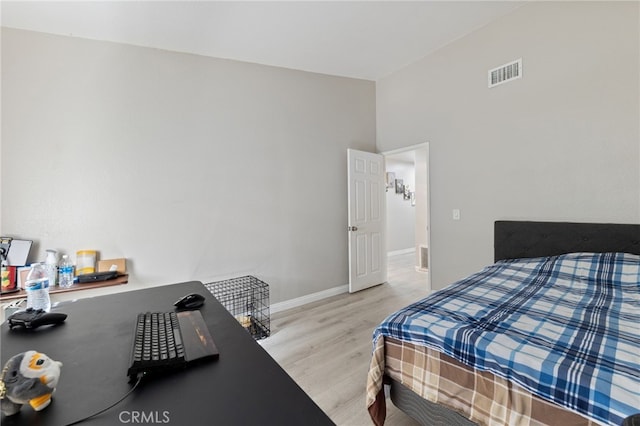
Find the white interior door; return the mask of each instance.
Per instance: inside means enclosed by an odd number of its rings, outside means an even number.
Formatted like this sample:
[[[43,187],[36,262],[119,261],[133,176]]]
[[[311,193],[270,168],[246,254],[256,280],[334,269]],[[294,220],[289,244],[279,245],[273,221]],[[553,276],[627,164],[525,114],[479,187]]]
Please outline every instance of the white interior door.
[[[386,245],[385,233],[386,229],[385,188],[385,176],[384,157],[378,154],[348,149],[348,221],[349,243],[349,289],[351,293],[383,283],[387,278]]]

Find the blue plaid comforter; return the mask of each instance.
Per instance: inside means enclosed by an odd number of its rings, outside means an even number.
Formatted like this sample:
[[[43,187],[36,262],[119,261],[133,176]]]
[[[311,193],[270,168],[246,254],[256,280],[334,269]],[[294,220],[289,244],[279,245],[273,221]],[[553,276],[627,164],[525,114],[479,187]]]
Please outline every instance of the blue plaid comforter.
[[[603,424],[619,426],[624,418],[640,411],[640,256],[621,253],[576,253],[550,257],[501,261],[389,316],[374,332],[374,344],[382,336],[388,336],[433,348],[479,370],[487,371],[516,383],[535,394]]]

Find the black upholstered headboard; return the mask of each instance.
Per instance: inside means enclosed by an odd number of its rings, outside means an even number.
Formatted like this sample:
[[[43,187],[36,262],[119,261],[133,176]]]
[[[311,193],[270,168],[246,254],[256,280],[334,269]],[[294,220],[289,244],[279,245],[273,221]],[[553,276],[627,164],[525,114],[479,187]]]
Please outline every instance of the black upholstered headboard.
[[[494,231],[494,255],[495,261],[515,258],[527,258],[556,255],[574,252],[622,252],[640,255],[640,224],[573,223],[569,222],[502,221],[496,221]]]

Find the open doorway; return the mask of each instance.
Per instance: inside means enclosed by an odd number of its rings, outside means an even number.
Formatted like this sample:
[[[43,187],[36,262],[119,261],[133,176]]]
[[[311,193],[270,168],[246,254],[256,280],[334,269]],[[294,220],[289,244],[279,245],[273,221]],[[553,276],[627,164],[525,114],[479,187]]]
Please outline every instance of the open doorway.
[[[426,288],[431,291],[429,193],[429,143],[425,143],[383,153],[385,160],[385,168],[387,180],[386,204],[387,218],[387,261],[394,260],[397,256],[412,257],[414,261],[400,263],[406,267],[424,274]]]

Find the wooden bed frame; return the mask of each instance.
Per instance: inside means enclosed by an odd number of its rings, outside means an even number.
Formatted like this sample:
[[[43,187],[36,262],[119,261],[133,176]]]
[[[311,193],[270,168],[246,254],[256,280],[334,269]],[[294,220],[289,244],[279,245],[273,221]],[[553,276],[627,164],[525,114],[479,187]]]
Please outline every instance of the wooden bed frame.
[[[494,260],[541,257],[576,252],[622,252],[640,255],[640,224],[616,224],[525,221],[496,221],[494,225]],[[426,400],[395,380],[385,377],[385,383],[390,386],[389,395],[395,406],[423,425],[472,426],[476,424],[460,414],[445,407]]]

